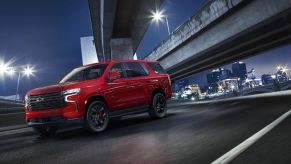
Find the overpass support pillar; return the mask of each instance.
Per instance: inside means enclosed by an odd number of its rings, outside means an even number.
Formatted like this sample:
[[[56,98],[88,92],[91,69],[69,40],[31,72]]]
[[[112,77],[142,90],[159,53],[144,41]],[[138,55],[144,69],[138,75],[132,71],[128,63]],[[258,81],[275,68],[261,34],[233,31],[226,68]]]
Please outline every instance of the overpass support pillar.
[[[133,59],[133,50],[132,39],[130,38],[115,38],[110,40],[111,54],[111,60],[118,60],[129,59]]]

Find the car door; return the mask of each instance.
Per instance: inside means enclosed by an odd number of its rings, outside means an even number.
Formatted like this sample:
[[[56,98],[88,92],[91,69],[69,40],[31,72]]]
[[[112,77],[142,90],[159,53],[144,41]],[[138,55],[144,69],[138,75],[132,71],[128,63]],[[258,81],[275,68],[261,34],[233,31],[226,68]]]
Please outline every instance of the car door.
[[[148,105],[148,97],[146,93],[147,88],[148,89],[147,85],[148,85],[147,81],[147,77],[149,74],[148,70],[144,67],[143,63],[137,62],[126,62],[124,66],[125,66],[125,71],[126,75],[128,84],[130,86],[130,90],[129,93],[131,96],[131,100],[134,106]]]
[[[130,93],[132,88],[129,84],[128,86],[128,82],[126,78],[125,72],[123,68],[123,63],[116,63],[111,66],[111,67],[108,74],[115,71],[120,72],[121,76],[120,78],[107,83],[108,87],[107,91],[106,92],[106,96],[110,103],[112,110],[115,111],[122,109],[128,108],[132,106],[132,95],[128,94],[129,93]]]

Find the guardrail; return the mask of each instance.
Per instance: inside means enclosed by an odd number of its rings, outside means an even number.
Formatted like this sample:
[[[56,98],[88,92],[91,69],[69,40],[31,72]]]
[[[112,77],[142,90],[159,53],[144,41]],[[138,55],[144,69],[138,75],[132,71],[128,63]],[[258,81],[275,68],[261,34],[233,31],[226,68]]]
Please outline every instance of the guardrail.
[[[0,97],[0,103],[6,103],[19,104],[23,104],[23,102],[21,101],[17,101],[13,100],[1,99]]]
[[[0,114],[8,113],[21,112],[23,111],[24,103],[22,102],[16,101],[15,103],[15,101],[0,99]]]

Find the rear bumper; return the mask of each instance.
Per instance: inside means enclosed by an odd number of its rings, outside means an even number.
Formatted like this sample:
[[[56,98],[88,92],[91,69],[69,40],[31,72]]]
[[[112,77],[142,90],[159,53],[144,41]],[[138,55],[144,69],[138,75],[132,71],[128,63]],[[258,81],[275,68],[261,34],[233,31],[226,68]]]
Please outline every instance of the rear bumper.
[[[47,118],[38,118],[30,119],[28,123],[27,121],[28,126],[32,127],[41,126],[54,126],[58,125],[73,124],[82,124],[84,120],[82,119],[84,118],[67,119],[60,117],[49,117]]]

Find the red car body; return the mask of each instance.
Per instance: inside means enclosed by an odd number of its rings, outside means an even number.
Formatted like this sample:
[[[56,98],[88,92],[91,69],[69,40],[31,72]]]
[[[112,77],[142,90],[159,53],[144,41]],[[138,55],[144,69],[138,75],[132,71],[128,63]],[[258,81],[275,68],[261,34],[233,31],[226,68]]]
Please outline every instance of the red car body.
[[[105,69],[100,77],[78,81],[65,82],[54,85],[33,89],[26,94],[26,102],[25,106],[26,120],[29,126],[46,126],[66,123],[70,121],[75,122],[83,122],[88,107],[93,100],[100,100],[106,104],[108,108],[110,117],[120,116],[147,111],[152,101],[154,92],[160,92],[164,95],[166,99],[170,98],[172,93],[169,75],[164,72],[160,73],[149,64],[158,65],[157,61],[129,60],[122,60],[118,61],[109,61],[83,66],[76,69],[88,68],[101,66]],[[129,77],[119,78],[111,80],[109,76],[113,77],[121,74],[118,72],[109,72],[114,69],[113,66],[120,65],[123,67],[126,65],[132,65],[136,66],[138,64],[129,64],[131,63],[137,63],[142,66],[145,72],[148,72],[144,76],[134,77]],[[135,70],[126,69],[129,72],[134,72]]]

